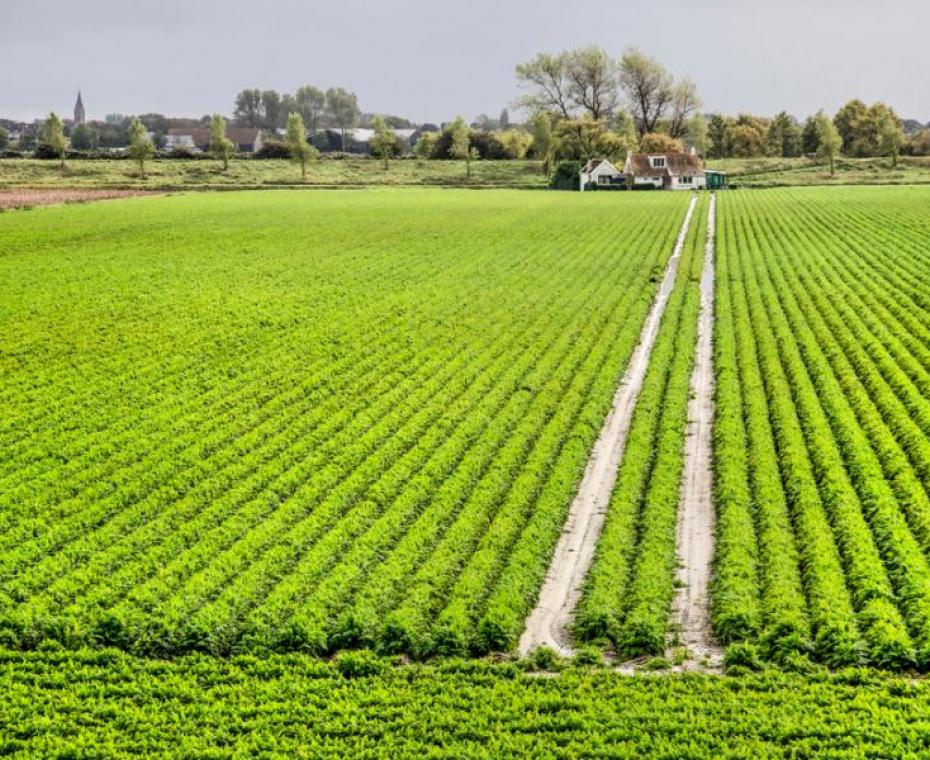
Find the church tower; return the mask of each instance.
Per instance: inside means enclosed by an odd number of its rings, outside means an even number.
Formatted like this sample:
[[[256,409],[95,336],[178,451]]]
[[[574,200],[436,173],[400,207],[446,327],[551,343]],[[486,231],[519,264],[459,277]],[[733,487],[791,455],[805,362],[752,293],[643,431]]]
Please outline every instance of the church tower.
[[[74,121],[75,125],[81,124],[85,124],[85,108],[82,99],[80,90],[79,90],[76,103],[74,109]]]

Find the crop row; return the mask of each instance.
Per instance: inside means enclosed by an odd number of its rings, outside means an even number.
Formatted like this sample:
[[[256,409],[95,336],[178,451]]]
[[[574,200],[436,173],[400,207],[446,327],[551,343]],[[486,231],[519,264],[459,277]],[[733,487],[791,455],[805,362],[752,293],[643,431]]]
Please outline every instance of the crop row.
[[[837,191],[813,191],[803,199],[784,193],[726,199],[719,261],[717,483],[718,510],[737,509],[753,516],[719,544],[714,626],[724,641],[759,640],[767,656],[777,659],[809,649],[830,664],[863,661],[894,668],[930,665],[930,566],[928,562],[928,443],[922,382],[926,375],[925,355],[908,345],[908,326],[887,305],[908,303],[911,327],[924,324],[927,317],[910,290],[914,274],[928,269],[922,256],[891,256],[892,252],[914,250],[913,230],[877,231],[884,199],[890,213],[924,202],[921,191],[903,190],[883,199],[870,197],[880,212],[863,211]],[[746,456],[736,451],[746,441]]]
[[[11,375],[33,378],[2,390],[16,412],[0,429],[0,633],[14,646],[107,644],[150,654],[271,650],[324,652],[357,645],[413,654],[480,652],[511,647],[537,590],[595,435],[636,341],[682,216],[684,197],[639,197],[619,210],[606,199],[564,205],[550,196],[430,194],[407,191],[334,197],[297,194],[152,199],[129,212],[119,205],[49,210],[62,224],[44,225],[25,214],[0,230],[0,238],[14,253],[0,262],[17,295],[4,310],[0,339],[16,347]],[[57,308],[66,300],[72,305],[69,320]]]
[[[623,658],[664,652],[676,561],[675,539],[689,386],[694,359],[706,225],[707,201],[703,198],[697,207],[682,253],[674,289],[669,298],[634,412],[631,427],[595,555],[575,617],[575,635],[577,640],[591,642],[610,640]]]

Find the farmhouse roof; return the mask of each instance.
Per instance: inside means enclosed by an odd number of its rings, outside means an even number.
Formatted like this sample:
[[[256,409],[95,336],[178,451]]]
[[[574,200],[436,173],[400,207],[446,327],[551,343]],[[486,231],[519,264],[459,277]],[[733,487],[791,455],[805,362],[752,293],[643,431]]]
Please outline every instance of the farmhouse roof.
[[[633,172],[637,176],[653,176],[657,175],[680,176],[696,176],[704,173],[699,157],[690,153],[678,152],[669,153],[634,153],[629,155]],[[662,169],[653,167],[650,159],[657,156],[663,156],[666,160],[666,167]]]
[[[251,144],[255,144],[259,137],[261,130],[254,128],[227,127],[226,136],[234,143],[238,145]],[[199,147],[204,147],[208,145],[210,141],[210,130],[205,128],[172,128],[167,132],[171,136],[190,136],[194,142]]]

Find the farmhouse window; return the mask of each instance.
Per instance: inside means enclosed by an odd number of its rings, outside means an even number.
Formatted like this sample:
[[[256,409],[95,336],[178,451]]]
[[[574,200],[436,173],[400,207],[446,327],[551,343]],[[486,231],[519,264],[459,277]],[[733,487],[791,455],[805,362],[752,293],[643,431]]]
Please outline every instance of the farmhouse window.
[[[665,157],[656,156],[652,158],[652,162],[653,168],[664,168],[666,165],[666,161]]]

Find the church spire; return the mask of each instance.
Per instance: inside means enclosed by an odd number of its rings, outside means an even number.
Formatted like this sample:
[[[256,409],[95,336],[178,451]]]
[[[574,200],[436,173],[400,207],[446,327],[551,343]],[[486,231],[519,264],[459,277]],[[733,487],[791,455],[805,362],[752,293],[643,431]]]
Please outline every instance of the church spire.
[[[86,116],[85,112],[85,108],[83,103],[80,89],[79,89],[76,102],[74,109],[74,121],[75,125],[80,124],[84,124]]]

